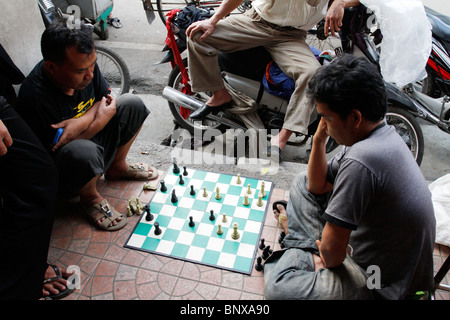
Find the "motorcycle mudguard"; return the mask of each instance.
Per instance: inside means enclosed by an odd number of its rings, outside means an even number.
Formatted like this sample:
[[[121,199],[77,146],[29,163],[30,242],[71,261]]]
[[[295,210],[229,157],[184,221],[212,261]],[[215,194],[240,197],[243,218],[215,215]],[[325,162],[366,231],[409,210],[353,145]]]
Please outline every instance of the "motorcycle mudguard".
[[[418,112],[417,108],[414,104],[403,92],[393,85],[387,82],[385,82],[386,89],[388,102],[391,103],[395,103],[398,107],[402,107],[414,113]]]

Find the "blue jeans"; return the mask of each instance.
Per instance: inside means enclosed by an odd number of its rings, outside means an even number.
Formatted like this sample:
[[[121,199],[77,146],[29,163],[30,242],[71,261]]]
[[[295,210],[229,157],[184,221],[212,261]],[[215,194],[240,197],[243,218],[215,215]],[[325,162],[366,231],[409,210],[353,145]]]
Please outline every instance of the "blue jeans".
[[[265,299],[293,299],[334,299],[373,299],[372,292],[366,287],[367,277],[365,273],[348,255],[341,266],[330,269],[322,269],[316,272],[314,268],[313,253],[318,254],[318,249],[314,241],[320,238],[325,222],[322,217],[329,199],[329,195],[316,196],[307,191],[307,176],[305,172],[295,178],[290,191],[290,199],[287,206],[288,226],[288,233],[283,241],[284,249],[273,253],[266,261],[264,266],[265,288]]]

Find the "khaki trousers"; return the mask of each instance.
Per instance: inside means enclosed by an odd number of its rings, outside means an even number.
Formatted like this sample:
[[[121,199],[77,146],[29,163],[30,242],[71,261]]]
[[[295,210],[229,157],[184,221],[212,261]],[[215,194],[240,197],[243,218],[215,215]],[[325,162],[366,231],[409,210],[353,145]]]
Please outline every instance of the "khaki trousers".
[[[290,99],[284,121],[283,128],[303,134],[307,134],[307,129],[314,106],[309,101],[306,95],[307,84],[320,65],[306,43],[306,31],[287,27],[280,27],[264,20],[253,9],[244,14],[234,15],[220,21],[216,26],[214,32],[201,42],[197,41],[200,34],[188,40],[188,49],[189,71],[192,90],[196,92],[203,92],[221,90],[224,86],[218,62],[218,52],[232,52],[262,46],[267,50],[283,72],[295,81],[295,89]]]

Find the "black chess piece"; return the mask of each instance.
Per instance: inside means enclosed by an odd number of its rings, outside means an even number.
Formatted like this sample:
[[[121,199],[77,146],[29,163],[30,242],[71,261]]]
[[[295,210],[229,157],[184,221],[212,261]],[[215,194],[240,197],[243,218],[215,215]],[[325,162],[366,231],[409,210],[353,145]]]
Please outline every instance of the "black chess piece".
[[[278,239],[278,243],[281,244],[284,239],[284,238],[286,235],[285,231],[283,231],[285,230],[281,231],[279,236]]]
[[[255,270],[260,271],[264,270],[263,269],[262,259],[259,255],[259,257],[257,257],[257,261],[255,265]]]
[[[184,182],[183,177],[181,174],[179,177],[179,183],[180,185],[184,185]]]
[[[190,195],[194,196],[196,193],[194,189],[194,186],[193,185],[189,186],[191,187],[190,194]]]
[[[263,237],[260,241],[259,249],[263,250],[265,247],[265,240]]]
[[[156,222],[154,224],[155,230],[154,228],[154,233],[155,235],[159,235],[163,232],[162,231],[159,226],[159,224],[160,223]]]
[[[163,192],[167,191],[167,186],[166,188],[165,182],[164,180],[160,180],[160,191]]]
[[[174,203],[178,201],[178,199],[175,192],[175,189],[172,190],[171,198],[171,202]]]
[[[193,222],[193,218],[191,215],[189,218],[190,222],[189,220],[189,227],[194,227],[195,225],[194,220]]]
[[[263,251],[262,254],[262,258],[265,260],[269,257],[272,252],[272,249],[271,251],[270,246],[266,246]]]
[[[173,165],[173,170],[172,170],[174,174],[178,174],[180,171],[180,170],[177,164],[174,162]]]
[[[154,217],[153,216],[150,211],[150,207],[147,203],[144,207],[144,212],[145,210],[146,214],[145,220],[148,221],[152,221]]]
[[[183,175],[186,176],[188,175],[187,168],[186,166],[183,166]]]
[[[210,210],[210,215],[209,219],[210,221],[214,221],[215,219],[214,211],[212,210]]]

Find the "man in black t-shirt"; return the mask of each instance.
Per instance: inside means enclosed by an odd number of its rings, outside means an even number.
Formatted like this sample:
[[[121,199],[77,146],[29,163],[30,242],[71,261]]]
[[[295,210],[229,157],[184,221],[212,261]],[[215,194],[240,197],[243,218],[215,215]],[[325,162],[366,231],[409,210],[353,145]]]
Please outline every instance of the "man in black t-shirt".
[[[126,217],[113,209],[97,190],[97,181],[103,172],[108,179],[152,179],[157,177],[157,170],[144,164],[128,164],[125,157],[149,112],[141,99],[130,94],[123,95],[116,100],[109,93],[108,85],[97,66],[95,50],[91,29],[83,23],[79,28],[69,29],[64,19],[53,22],[44,32],[41,41],[41,48],[44,59],[36,65],[21,86],[17,104],[17,110],[36,134],[38,138],[49,151],[57,166],[60,178],[60,194],[64,196],[79,195],[82,208],[89,218],[100,228],[111,231],[122,228],[127,222]],[[61,127],[63,132],[58,141],[54,141],[55,135]]]

